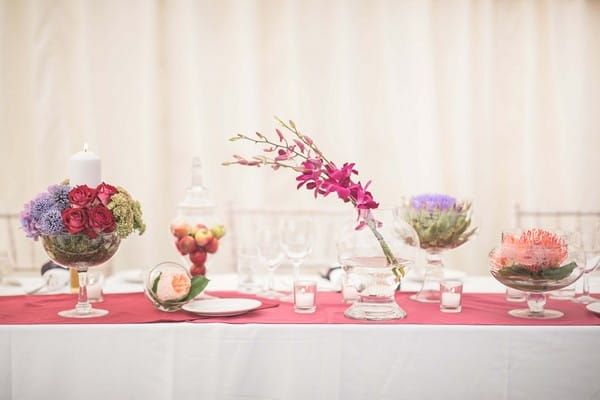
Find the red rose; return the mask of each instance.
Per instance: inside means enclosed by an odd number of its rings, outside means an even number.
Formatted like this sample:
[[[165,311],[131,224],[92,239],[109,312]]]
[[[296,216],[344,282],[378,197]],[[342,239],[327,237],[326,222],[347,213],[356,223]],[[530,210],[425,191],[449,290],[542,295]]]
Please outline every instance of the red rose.
[[[105,183],[104,182],[97,186],[96,190],[98,199],[99,199],[104,206],[107,206],[112,196],[117,193],[117,189],[113,186]]]
[[[88,209],[89,223],[89,227],[94,231],[98,233],[102,232],[109,233],[114,231],[116,227],[115,220],[113,214],[104,206],[100,204],[91,207]]]
[[[68,208],[63,210],[61,214],[63,222],[68,232],[72,234],[76,234],[81,232],[87,229],[88,225],[88,215],[86,210],[82,208]]]
[[[69,201],[72,207],[77,208],[81,208],[90,206],[96,197],[96,190],[88,187],[87,185],[81,185],[77,186],[70,191],[68,195]]]

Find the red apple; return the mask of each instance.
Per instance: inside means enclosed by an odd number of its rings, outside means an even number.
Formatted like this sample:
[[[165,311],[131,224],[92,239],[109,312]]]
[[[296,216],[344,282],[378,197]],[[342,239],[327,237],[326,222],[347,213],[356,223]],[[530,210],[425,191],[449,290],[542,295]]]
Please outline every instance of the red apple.
[[[206,273],[206,267],[204,264],[200,265],[193,264],[190,269],[190,274],[193,276],[201,275],[205,275]]]
[[[189,231],[189,226],[186,224],[182,222],[173,222],[170,226],[170,230],[173,235],[178,238],[181,238],[188,235]]]
[[[214,238],[204,246],[206,250],[207,253],[215,253],[218,249],[219,245],[219,241],[215,236]]]
[[[180,241],[179,239],[175,239],[174,243],[176,248],[180,253],[181,254],[183,255],[184,254],[180,246]]]
[[[207,257],[207,253],[203,250],[199,250],[199,249],[194,251],[189,254],[190,260],[194,265],[203,265],[206,261]]]
[[[196,224],[191,227],[190,226],[190,230],[189,234],[192,236],[195,236],[196,232],[201,229],[207,229],[206,225],[202,224]]]
[[[188,254],[196,250],[196,243],[194,239],[190,236],[185,236],[180,239],[179,240],[178,245],[179,251],[180,249],[181,254]]]
[[[204,246],[208,243],[213,239],[213,235],[211,231],[207,228],[205,227],[206,228],[202,228],[198,229],[194,236],[196,242],[198,246]]]

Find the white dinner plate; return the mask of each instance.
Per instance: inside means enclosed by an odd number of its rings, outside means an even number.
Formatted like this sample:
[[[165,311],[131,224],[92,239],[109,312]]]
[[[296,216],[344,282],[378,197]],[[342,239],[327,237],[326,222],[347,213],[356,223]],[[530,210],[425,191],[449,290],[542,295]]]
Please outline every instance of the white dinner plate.
[[[598,316],[600,316],[600,302],[593,302],[595,303],[591,303],[586,306],[586,309],[590,311]]]
[[[254,299],[240,298],[218,298],[214,299],[205,299],[193,301],[183,306],[182,308],[187,311],[202,316],[212,317],[231,316],[244,314],[261,306],[262,302]]]

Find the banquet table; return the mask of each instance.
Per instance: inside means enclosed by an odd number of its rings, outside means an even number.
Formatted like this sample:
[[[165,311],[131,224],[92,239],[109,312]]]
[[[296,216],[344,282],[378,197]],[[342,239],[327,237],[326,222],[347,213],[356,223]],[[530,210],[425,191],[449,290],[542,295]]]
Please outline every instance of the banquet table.
[[[409,312],[409,317],[398,323],[361,323],[320,320],[327,305],[343,311],[344,304],[335,304],[338,293],[322,291],[318,298],[329,303],[318,303],[317,313],[312,315],[293,314],[289,302],[239,317],[152,323],[102,323],[97,321],[82,323],[10,323],[0,318],[0,399],[179,399],[196,398],[221,399],[600,399],[600,353],[595,351],[600,345],[600,318],[591,319],[584,307],[564,300],[552,302],[553,308],[578,307],[577,313],[587,318],[586,324],[557,325],[551,322],[540,325],[465,322],[471,310],[467,307],[455,317],[440,313],[437,324],[410,317],[427,308],[436,320],[432,306],[407,300],[408,292],[418,289],[418,282],[407,281],[398,300]],[[107,307],[120,296],[141,299],[141,284],[133,282],[130,274],[115,274],[105,284],[106,302],[94,305]],[[36,278],[22,278],[22,286],[0,286],[0,294],[12,297],[0,298],[0,314],[10,301],[28,300],[44,309],[44,300],[51,311],[51,300],[61,295],[16,296],[36,285]],[[493,300],[501,307],[503,287],[489,277],[464,276],[465,299],[476,299],[479,293],[497,293]],[[224,274],[212,278],[208,289],[229,291],[236,288],[236,275]],[[276,314],[296,318],[286,322],[269,321],[268,315]],[[592,293],[599,293],[600,278],[592,277]],[[319,282],[322,290],[328,290],[327,282]],[[137,303],[132,302],[127,303],[135,312]],[[162,313],[175,318],[179,313]],[[267,322],[260,322],[260,312]],[[289,283],[281,280],[282,287]]]

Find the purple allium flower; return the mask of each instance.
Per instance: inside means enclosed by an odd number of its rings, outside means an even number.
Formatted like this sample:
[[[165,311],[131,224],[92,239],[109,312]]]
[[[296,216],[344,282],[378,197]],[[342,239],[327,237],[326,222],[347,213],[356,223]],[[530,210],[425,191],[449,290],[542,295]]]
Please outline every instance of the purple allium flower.
[[[411,206],[416,209],[424,210],[425,209],[430,212],[437,210],[442,211],[446,211],[452,208],[456,205],[456,199],[450,196],[442,194],[423,194],[416,196],[411,197]]]
[[[68,195],[71,189],[72,188],[68,185],[57,184],[59,185],[52,185],[48,187],[48,191],[54,203],[54,207],[61,211],[69,207],[70,203],[69,202]]]
[[[52,208],[54,204],[51,196],[49,192],[44,192],[35,197],[30,204],[31,208],[31,217],[36,224],[38,223],[44,213],[45,213]]]
[[[65,227],[62,220],[61,211],[56,208],[52,208],[44,214],[38,224],[41,232],[44,234],[59,234],[65,232]]]

